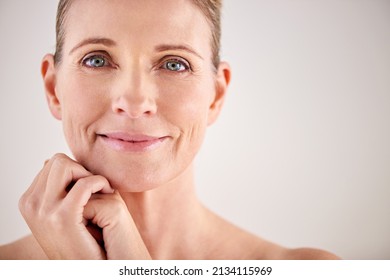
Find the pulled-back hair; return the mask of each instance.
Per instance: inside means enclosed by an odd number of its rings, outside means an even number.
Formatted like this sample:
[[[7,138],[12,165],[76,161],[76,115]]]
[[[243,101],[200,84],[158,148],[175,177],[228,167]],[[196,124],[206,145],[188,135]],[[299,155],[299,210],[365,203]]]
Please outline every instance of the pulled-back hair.
[[[220,51],[221,29],[221,16],[222,0],[189,0],[197,7],[199,8],[207,20],[210,26],[212,36],[211,40],[212,54],[212,59],[213,65],[217,68],[220,61],[219,53]],[[70,7],[75,0],[60,0],[58,6],[57,12],[56,27],[56,48],[54,57],[56,63],[60,63],[62,56],[62,52],[64,43],[65,35],[65,27],[64,27],[67,15]]]

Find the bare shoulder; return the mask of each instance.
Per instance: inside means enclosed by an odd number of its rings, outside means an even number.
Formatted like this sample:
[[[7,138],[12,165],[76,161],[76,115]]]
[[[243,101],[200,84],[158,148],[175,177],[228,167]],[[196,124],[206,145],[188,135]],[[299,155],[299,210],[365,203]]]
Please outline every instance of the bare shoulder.
[[[280,251],[280,254],[279,259],[292,260],[339,260],[340,258],[334,254],[324,250],[311,248],[297,248],[295,249],[284,249]]]
[[[4,245],[0,245],[0,259],[5,260],[17,260],[40,259],[47,259],[46,255],[36,240],[32,235],[30,235],[11,243]]]
[[[293,249],[284,247],[278,244],[264,240],[261,240],[261,249],[257,253],[256,259],[277,260],[336,260],[341,259],[337,256],[327,251],[319,249],[311,248],[295,248]]]
[[[208,235],[213,237],[211,243],[215,245],[209,247],[214,252],[218,252],[218,254],[209,256],[210,259],[246,259],[269,260],[333,260],[340,259],[339,257],[329,252],[323,250],[311,248],[297,248],[295,249],[287,248],[246,231],[230,223],[225,220],[215,216],[212,223],[209,228]],[[214,227],[215,231],[210,234],[210,230]]]

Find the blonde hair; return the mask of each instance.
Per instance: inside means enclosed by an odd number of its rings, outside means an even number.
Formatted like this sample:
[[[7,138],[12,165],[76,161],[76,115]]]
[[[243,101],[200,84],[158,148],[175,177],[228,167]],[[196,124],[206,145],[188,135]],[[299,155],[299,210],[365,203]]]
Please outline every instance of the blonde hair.
[[[221,16],[222,0],[191,0],[195,6],[199,8],[204,15],[210,25],[212,37],[211,39],[212,57],[212,62],[215,68],[217,68],[220,61],[220,57],[219,54],[220,50],[221,30]],[[56,23],[56,48],[54,58],[56,63],[61,62],[63,46],[65,37],[65,21],[70,7],[74,0],[60,0],[58,5]]]

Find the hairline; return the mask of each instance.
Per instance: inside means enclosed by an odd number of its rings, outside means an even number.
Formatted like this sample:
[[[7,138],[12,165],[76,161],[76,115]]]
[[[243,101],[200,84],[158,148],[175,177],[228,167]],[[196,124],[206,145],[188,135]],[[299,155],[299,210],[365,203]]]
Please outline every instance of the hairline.
[[[57,10],[56,25],[56,49],[54,55],[54,61],[56,64],[60,64],[62,60],[63,52],[63,48],[66,34],[65,27],[70,8],[75,0],[71,0],[63,1],[60,0]],[[220,61],[219,53],[220,51],[221,29],[221,25],[220,12],[217,21],[218,26],[215,25],[212,20],[213,16],[205,11],[201,5],[198,0],[190,0],[192,4],[200,10],[202,14],[205,18],[209,26],[211,33],[210,43],[212,52],[211,60],[213,65],[216,70]],[[220,7],[216,9],[220,9]]]

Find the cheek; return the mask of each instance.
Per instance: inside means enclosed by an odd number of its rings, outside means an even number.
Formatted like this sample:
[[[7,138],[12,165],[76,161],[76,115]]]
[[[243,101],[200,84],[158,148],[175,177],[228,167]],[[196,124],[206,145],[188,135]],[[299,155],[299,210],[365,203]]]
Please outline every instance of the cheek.
[[[187,80],[171,82],[165,82],[158,86],[160,90],[159,96],[160,102],[160,111],[164,111],[168,115],[175,119],[175,121],[181,123],[185,126],[187,124],[202,123],[207,121],[207,117],[210,98],[212,91],[211,83],[205,80],[190,79],[192,80]]]
[[[179,145],[179,149],[187,150],[188,153],[190,149],[192,154],[198,149],[203,140],[204,134],[207,127],[208,112],[209,106],[210,96],[212,92],[211,88],[207,83],[198,81],[180,81],[182,82],[167,85],[160,87],[165,91],[160,93],[161,98],[160,107],[159,106],[160,112],[168,122],[175,125],[180,130]]]
[[[89,140],[84,138],[89,135],[88,130],[93,123],[100,118],[106,109],[107,105],[107,101],[104,94],[106,91],[102,83],[97,84],[85,78],[81,75],[72,74],[68,73],[67,78],[58,82],[58,90],[60,91],[63,128],[68,143],[72,150],[76,149],[77,143],[80,144],[80,141]]]
[[[93,119],[95,115],[99,113],[105,107],[107,102],[105,98],[107,91],[107,84],[101,81],[84,77],[84,74],[74,73],[67,73],[67,78],[60,81],[59,84],[61,92],[62,114],[65,119],[74,118],[81,120]]]

